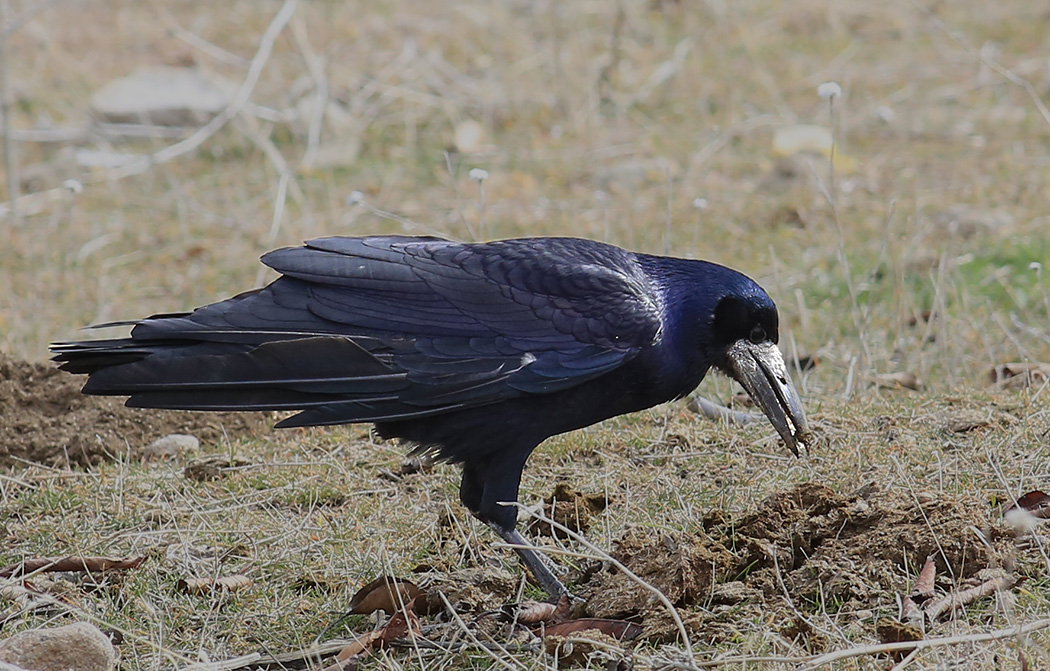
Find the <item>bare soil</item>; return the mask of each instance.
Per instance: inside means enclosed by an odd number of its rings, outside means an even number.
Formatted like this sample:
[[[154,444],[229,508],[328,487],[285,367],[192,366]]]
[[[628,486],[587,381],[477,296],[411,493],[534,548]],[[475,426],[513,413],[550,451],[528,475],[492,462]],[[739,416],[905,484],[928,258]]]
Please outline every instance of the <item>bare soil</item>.
[[[256,434],[269,430],[270,418],[260,413],[204,413],[132,409],[124,407],[122,398],[87,396],[80,393],[83,378],[67,374],[50,365],[24,362],[0,355],[0,468],[21,460],[56,466],[89,466],[124,454],[136,458],[155,439],[174,433],[192,434],[204,443]]]
[[[940,590],[949,590],[986,569],[1013,567],[1014,540],[990,518],[994,516],[986,501],[868,487],[846,497],[821,484],[807,483],[769,496],[752,510],[736,517],[715,509],[704,518],[703,528],[694,533],[670,533],[640,528],[631,529],[618,540],[611,555],[652,586],[663,592],[682,612],[689,633],[709,643],[726,642],[749,623],[776,620],[784,637],[807,640],[811,633],[800,614],[821,612],[858,613],[884,611],[900,597],[908,595],[927,556],[935,558]],[[636,620],[644,626],[643,638],[668,641],[678,637],[673,620],[652,594],[609,564],[585,576],[581,590],[592,616]]]

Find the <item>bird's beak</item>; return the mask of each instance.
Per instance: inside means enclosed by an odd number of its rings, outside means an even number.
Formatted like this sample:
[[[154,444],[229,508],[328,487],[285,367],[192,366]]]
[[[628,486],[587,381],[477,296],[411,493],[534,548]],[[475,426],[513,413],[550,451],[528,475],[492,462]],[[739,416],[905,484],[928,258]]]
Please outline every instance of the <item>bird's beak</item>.
[[[727,352],[725,368],[726,372],[740,383],[759,406],[790,449],[797,457],[800,445],[807,449],[810,437],[807,421],[799,396],[786,370],[784,359],[776,345],[771,342],[756,344],[742,339],[732,344]]]

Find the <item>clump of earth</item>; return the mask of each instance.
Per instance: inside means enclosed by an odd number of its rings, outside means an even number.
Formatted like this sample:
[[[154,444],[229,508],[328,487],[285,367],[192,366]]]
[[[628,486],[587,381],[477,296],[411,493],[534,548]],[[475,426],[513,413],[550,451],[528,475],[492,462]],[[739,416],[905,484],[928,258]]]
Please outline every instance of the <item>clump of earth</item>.
[[[124,407],[122,397],[85,396],[79,392],[85,378],[60,371],[53,365],[20,361],[0,354],[0,468],[21,460],[55,466],[88,466],[125,455],[135,458],[155,439],[171,434],[192,434],[205,443],[265,432],[271,424],[270,418],[260,413],[206,413],[154,410],[146,411]]]
[[[631,528],[615,543],[610,555],[662,593],[682,612],[686,627],[697,641],[723,642],[738,634],[740,621],[780,624],[781,633],[792,639],[809,633],[798,612],[883,611],[894,607],[898,596],[908,595],[927,556],[935,560],[941,587],[946,590],[986,570],[1010,566],[1014,551],[1014,537],[989,520],[988,502],[943,494],[913,496],[905,492],[868,487],[852,495],[842,495],[821,484],[807,483],[771,495],[752,510],[736,516],[716,510],[705,516],[701,530],[672,533],[646,528]],[[647,591],[610,564],[584,573],[580,589],[592,616],[632,620],[643,624],[645,639],[671,641],[678,637],[676,626],[666,609]]]

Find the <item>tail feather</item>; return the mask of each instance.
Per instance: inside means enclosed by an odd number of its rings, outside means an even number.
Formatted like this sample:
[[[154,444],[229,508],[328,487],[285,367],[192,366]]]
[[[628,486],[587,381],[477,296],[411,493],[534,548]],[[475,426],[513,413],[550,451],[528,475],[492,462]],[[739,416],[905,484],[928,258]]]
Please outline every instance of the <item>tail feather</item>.
[[[193,410],[249,410],[302,409],[341,404],[349,413],[338,421],[367,421],[371,412],[389,416],[391,404],[399,406],[397,393],[408,386],[407,374],[387,364],[350,338],[321,336],[278,340],[256,344],[167,340],[121,339],[59,343],[52,348],[64,371],[90,374],[83,391],[91,395],[129,395],[128,406]]]

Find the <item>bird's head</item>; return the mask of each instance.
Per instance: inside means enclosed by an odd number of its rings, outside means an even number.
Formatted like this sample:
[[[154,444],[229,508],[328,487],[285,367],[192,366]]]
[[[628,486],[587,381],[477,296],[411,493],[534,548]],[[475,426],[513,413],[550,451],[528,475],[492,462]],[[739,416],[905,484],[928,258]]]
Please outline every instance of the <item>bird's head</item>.
[[[734,292],[721,297],[714,308],[711,330],[716,351],[714,366],[739,382],[758,405],[791,450],[798,456],[799,446],[807,447],[810,437],[807,420],[798,394],[787,372],[783,357],[777,345],[779,338],[779,320],[776,306],[766,293],[754,283],[748,281],[744,291]]]

